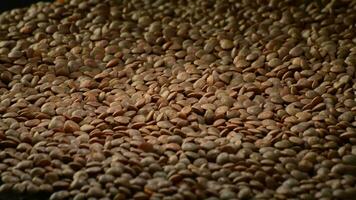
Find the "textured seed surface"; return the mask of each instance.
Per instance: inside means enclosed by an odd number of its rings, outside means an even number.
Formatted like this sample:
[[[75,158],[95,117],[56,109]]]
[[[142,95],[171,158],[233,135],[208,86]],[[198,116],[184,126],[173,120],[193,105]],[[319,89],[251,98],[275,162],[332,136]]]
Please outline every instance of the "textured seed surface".
[[[355,24],[356,2],[351,0],[335,1],[281,1],[239,0],[221,1],[191,0],[166,1],[156,0],[58,0],[54,2],[39,3],[0,14],[0,199],[68,199],[135,200],[160,199],[169,200],[192,199],[224,200],[233,199],[354,199],[356,192],[356,37]]]

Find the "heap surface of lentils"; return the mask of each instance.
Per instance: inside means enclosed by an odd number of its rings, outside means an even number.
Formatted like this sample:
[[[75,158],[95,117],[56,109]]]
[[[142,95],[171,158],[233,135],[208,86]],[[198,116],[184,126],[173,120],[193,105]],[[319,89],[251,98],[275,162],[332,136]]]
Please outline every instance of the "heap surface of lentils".
[[[45,194],[52,200],[68,199],[163,200],[292,199],[356,199],[356,102],[355,98],[356,32],[356,1],[338,1],[326,12],[315,3],[301,5],[288,1],[202,1],[124,0],[120,1],[98,0],[72,0],[64,3],[38,3],[26,8],[3,12],[0,18],[0,196],[22,199],[38,194]]]

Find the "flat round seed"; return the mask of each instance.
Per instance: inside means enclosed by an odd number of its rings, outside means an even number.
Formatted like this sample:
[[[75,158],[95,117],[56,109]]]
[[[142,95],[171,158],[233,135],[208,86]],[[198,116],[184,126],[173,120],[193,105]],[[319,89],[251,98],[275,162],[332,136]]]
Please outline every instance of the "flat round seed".
[[[227,39],[223,39],[220,41],[220,45],[222,49],[230,49],[234,47],[234,45],[232,41]]]

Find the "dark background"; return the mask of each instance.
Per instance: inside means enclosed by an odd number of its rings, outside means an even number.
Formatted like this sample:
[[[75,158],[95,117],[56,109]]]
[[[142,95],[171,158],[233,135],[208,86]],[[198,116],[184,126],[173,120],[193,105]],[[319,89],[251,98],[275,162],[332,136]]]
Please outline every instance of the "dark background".
[[[2,11],[10,10],[15,8],[19,8],[28,6],[34,3],[41,1],[46,2],[51,2],[55,0],[0,0],[0,13],[4,12]]]

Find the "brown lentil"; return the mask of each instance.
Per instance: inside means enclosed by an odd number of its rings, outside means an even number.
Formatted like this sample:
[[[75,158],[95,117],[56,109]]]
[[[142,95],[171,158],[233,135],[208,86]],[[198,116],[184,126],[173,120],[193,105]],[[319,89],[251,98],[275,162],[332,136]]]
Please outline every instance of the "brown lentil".
[[[104,0],[58,0],[51,3],[37,3],[29,7],[6,11],[0,15],[0,198],[16,199],[15,195],[27,195],[46,192],[50,199],[133,199],[137,200],[154,199],[178,200],[186,199],[352,199],[356,193],[356,73],[355,0],[336,1],[267,1],[253,0],[231,1],[180,0],[176,1]]]

